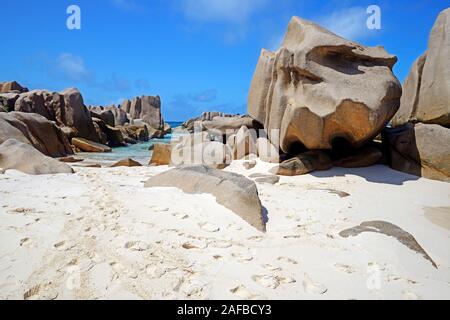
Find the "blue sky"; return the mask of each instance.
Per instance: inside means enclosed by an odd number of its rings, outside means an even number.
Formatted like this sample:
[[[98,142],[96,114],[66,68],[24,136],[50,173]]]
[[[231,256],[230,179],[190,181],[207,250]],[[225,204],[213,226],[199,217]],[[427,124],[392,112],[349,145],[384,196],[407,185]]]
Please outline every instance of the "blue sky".
[[[117,103],[122,99],[144,94],[162,96],[163,114],[167,120],[182,120],[205,111],[216,110],[234,113],[245,113],[248,90],[261,48],[276,49],[281,41],[290,18],[295,15],[320,23],[338,34],[366,45],[383,45],[388,51],[400,57],[394,71],[402,82],[405,78],[413,61],[426,50],[428,35],[439,12],[450,6],[448,0],[383,1],[347,0],[106,0],[32,0],[7,1],[1,4],[3,34],[0,53],[1,81],[16,80],[31,89],[44,88],[57,91],[73,86],[80,89],[87,104],[105,105]],[[366,29],[367,7],[373,4],[380,6],[382,14],[382,30]],[[68,30],[66,8],[73,3],[81,8],[81,30]]]

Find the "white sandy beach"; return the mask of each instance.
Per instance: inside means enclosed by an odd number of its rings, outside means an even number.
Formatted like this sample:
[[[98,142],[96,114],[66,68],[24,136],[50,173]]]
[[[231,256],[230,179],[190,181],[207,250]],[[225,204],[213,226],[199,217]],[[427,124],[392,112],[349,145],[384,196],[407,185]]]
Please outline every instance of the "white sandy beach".
[[[277,185],[258,184],[261,201],[268,213],[267,233],[259,233],[231,211],[218,204],[210,194],[190,195],[173,188],[144,188],[143,183],[150,177],[169,168],[153,167],[103,169],[74,167],[77,174],[30,176],[11,170],[0,176],[0,299],[298,299],[450,299],[450,184],[411,176],[380,166],[361,169],[339,169],[294,177],[282,177]],[[422,256],[402,244],[395,238],[376,233],[364,233],[345,239],[338,234],[343,230],[357,226],[363,222],[378,220],[393,223],[412,235],[437,265],[438,269]],[[235,161],[226,170],[243,174],[266,173],[273,165],[258,161],[258,165],[252,170],[245,170],[241,161]],[[338,191],[351,195],[342,198]]]

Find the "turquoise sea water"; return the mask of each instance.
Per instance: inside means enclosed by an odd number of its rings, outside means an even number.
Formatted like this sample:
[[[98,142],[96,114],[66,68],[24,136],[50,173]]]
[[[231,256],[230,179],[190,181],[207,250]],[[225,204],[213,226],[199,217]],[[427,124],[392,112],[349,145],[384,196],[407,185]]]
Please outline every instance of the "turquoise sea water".
[[[169,143],[172,138],[172,135],[166,135],[164,139],[153,139],[147,142],[141,143],[134,145],[130,145],[126,147],[114,148],[111,153],[80,153],[75,156],[83,158],[89,161],[101,163],[106,164],[111,164],[123,159],[127,158],[131,158],[145,165],[148,164],[152,154],[152,151],[149,150],[150,146],[156,143]],[[180,126],[183,122],[167,122],[173,128]]]

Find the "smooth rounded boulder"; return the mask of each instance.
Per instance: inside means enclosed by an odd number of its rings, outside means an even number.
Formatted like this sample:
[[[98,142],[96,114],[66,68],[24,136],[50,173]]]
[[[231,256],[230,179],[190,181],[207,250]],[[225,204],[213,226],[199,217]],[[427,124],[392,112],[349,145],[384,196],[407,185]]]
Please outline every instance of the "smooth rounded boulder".
[[[346,139],[352,147],[360,147],[378,135],[398,110],[402,91],[400,83],[394,75],[392,69],[398,58],[389,54],[381,47],[366,47],[338,36],[316,24],[294,16],[289,25],[288,30],[280,49],[274,53],[263,50],[254,74],[248,98],[248,114],[263,125],[266,131],[279,130],[279,139],[270,140],[276,148],[280,147],[285,154],[296,149],[300,145],[312,150],[321,150],[332,149],[336,138]]]
[[[174,187],[191,194],[199,194],[206,193],[211,194],[216,197],[216,201],[220,204],[231,210],[256,229],[263,232],[266,230],[266,220],[261,202],[258,194],[258,190],[254,182],[240,175],[211,168],[205,165],[196,165],[194,166],[185,166],[173,169],[157,175],[151,178],[145,183],[145,187]]]
[[[38,114],[33,113],[13,112],[7,113],[0,113],[0,143],[2,143],[9,139],[14,139],[31,145],[44,154],[51,157],[63,157],[74,153],[66,136],[60,128],[54,123],[48,120],[44,117]]]
[[[1,167],[7,170],[12,169],[17,170],[30,175],[53,174],[65,173],[67,174],[74,173],[73,169],[69,166],[55,159],[46,156],[27,143],[22,142],[14,139],[10,139],[0,144],[0,167]]]

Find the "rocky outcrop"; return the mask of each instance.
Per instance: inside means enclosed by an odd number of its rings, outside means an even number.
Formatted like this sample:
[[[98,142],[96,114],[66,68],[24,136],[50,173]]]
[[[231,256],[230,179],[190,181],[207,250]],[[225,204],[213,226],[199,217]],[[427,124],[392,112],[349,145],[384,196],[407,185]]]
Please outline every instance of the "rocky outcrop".
[[[438,180],[449,181],[450,140],[450,14],[450,8],[440,13],[434,25],[429,39],[427,52],[415,62],[404,84],[404,94],[401,101],[401,107],[392,122],[394,129],[386,129],[383,136],[383,143],[390,156],[390,166],[394,169],[415,175]]]
[[[127,114],[123,109],[119,108],[114,105],[105,107],[101,106],[91,106],[88,108],[93,118],[97,118],[102,120],[106,123],[111,126],[124,126],[125,124],[130,122],[128,118]]]
[[[161,114],[161,100],[159,96],[143,96],[141,97],[137,97],[132,100],[130,104],[130,109],[129,111],[130,119],[140,119],[146,124],[152,128],[156,130],[164,130],[164,122],[163,118]]]
[[[307,174],[313,172],[317,170],[327,170],[331,169],[333,165],[331,160],[329,156],[324,152],[320,151],[308,151],[297,156],[291,159],[287,160],[283,162],[278,166],[270,170],[270,173],[278,175],[289,176],[294,176]]]
[[[216,197],[217,202],[234,212],[251,225],[260,231],[265,231],[266,220],[255,183],[241,175],[210,168],[211,167],[200,165],[195,166],[187,166],[174,169],[155,176],[151,178],[145,183],[145,187],[173,187],[178,188],[187,193],[195,194],[208,193]]]
[[[287,153],[301,145],[309,149],[332,149],[336,138],[346,139],[352,147],[360,147],[377,136],[397,111],[400,104],[401,86],[391,70],[398,59],[394,56],[389,54],[381,47],[366,47],[342,38],[309,21],[294,16],[290,22],[286,36],[280,49],[276,52],[262,51],[251,85],[248,102],[248,114],[262,124],[266,130],[279,130],[279,140],[270,142]]]
[[[2,143],[9,139],[14,139],[21,142],[30,144],[43,154],[52,157],[63,157],[74,153],[68,140],[62,130],[53,123],[42,116],[34,113],[10,112],[8,113],[0,113],[0,143]]]
[[[16,100],[19,98],[19,94],[17,93],[0,93],[0,112],[7,112],[14,111],[14,108]]]
[[[69,88],[60,93],[43,90],[35,90],[20,94],[15,103],[14,110],[16,111],[39,114],[52,121],[55,121],[58,126],[62,128],[69,138],[78,137],[89,139],[97,142],[98,136],[94,127],[89,110],[85,107],[83,99],[79,91],[74,88]]]
[[[171,160],[172,150],[172,146],[168,144],[154,144],[153,149],[152,157],[150,161],[149,165],[153,165],[157,166],[164,165],[169,165],[173,162]]]
[[[120,108],[118,108],[115,106],[110,106],[105,109],[112,112],[114,117],[114,125],[112,126],[123,126],[127,123],[129,123],[129,120],[126,112]]]
[[[0,82],[0,93],[16,92],[17,93],[27,92],[29,90],[26,88],[21,86],[18,82],[14,81],[10,81],[12,82]]]
[[[130,125],[126,124],[128,125],[117,127],[120,129],[125,140],[130,139],[134,140],[136,142],[145,142],[149,140],[149,132],[147,126],[143,125]]]
[[[421,124],[415,124],[407,123],[405,125],[391,129],[386,129],[383,134],[383,141],[390,157],[390,165],[393,169],[415,175],[437,180],[450,182],[450,130],[439,125]]]
[[[10,139],[0,144],[0,166],[6,170],[11,169],[17,170],[27,174],[36,175],[45,174],[74,173],[73,169],[69,166],[55,159],[46,156],[27,143],[22,142],[14,139]]]
[[[449,60],[450,54],[450,8],[440,13],[434,25],[430,35],[427,52],[415,62],[404,84],[404,94],[401,101],[401,108],[394,118],[393,123],[394,126],[399,126],[407,122],[437,124],[448,127],[450,124],[450,64]]]
[[[105,145],[81,138],[72,138],[72,143],[75,147],[81,151],[86,152],[93,152],[100,153],[111,152],[112,150],[111,148]]]
[[[223,113],[221,112],[204,112],[198,117],[192,118],[184,122],[181,126],[182,128],[187,130],[192,133],[195,131],[194,125],[198,122],[209,121],[213,121],[216,117],[225,118],[231,118],[229,117],[235,118],[240,117],[239,115],[235,115]]]
[[[143,165],[138,162],[132,159],[128,158],[119,161],[111,166],[112,167],[140,167]]]

